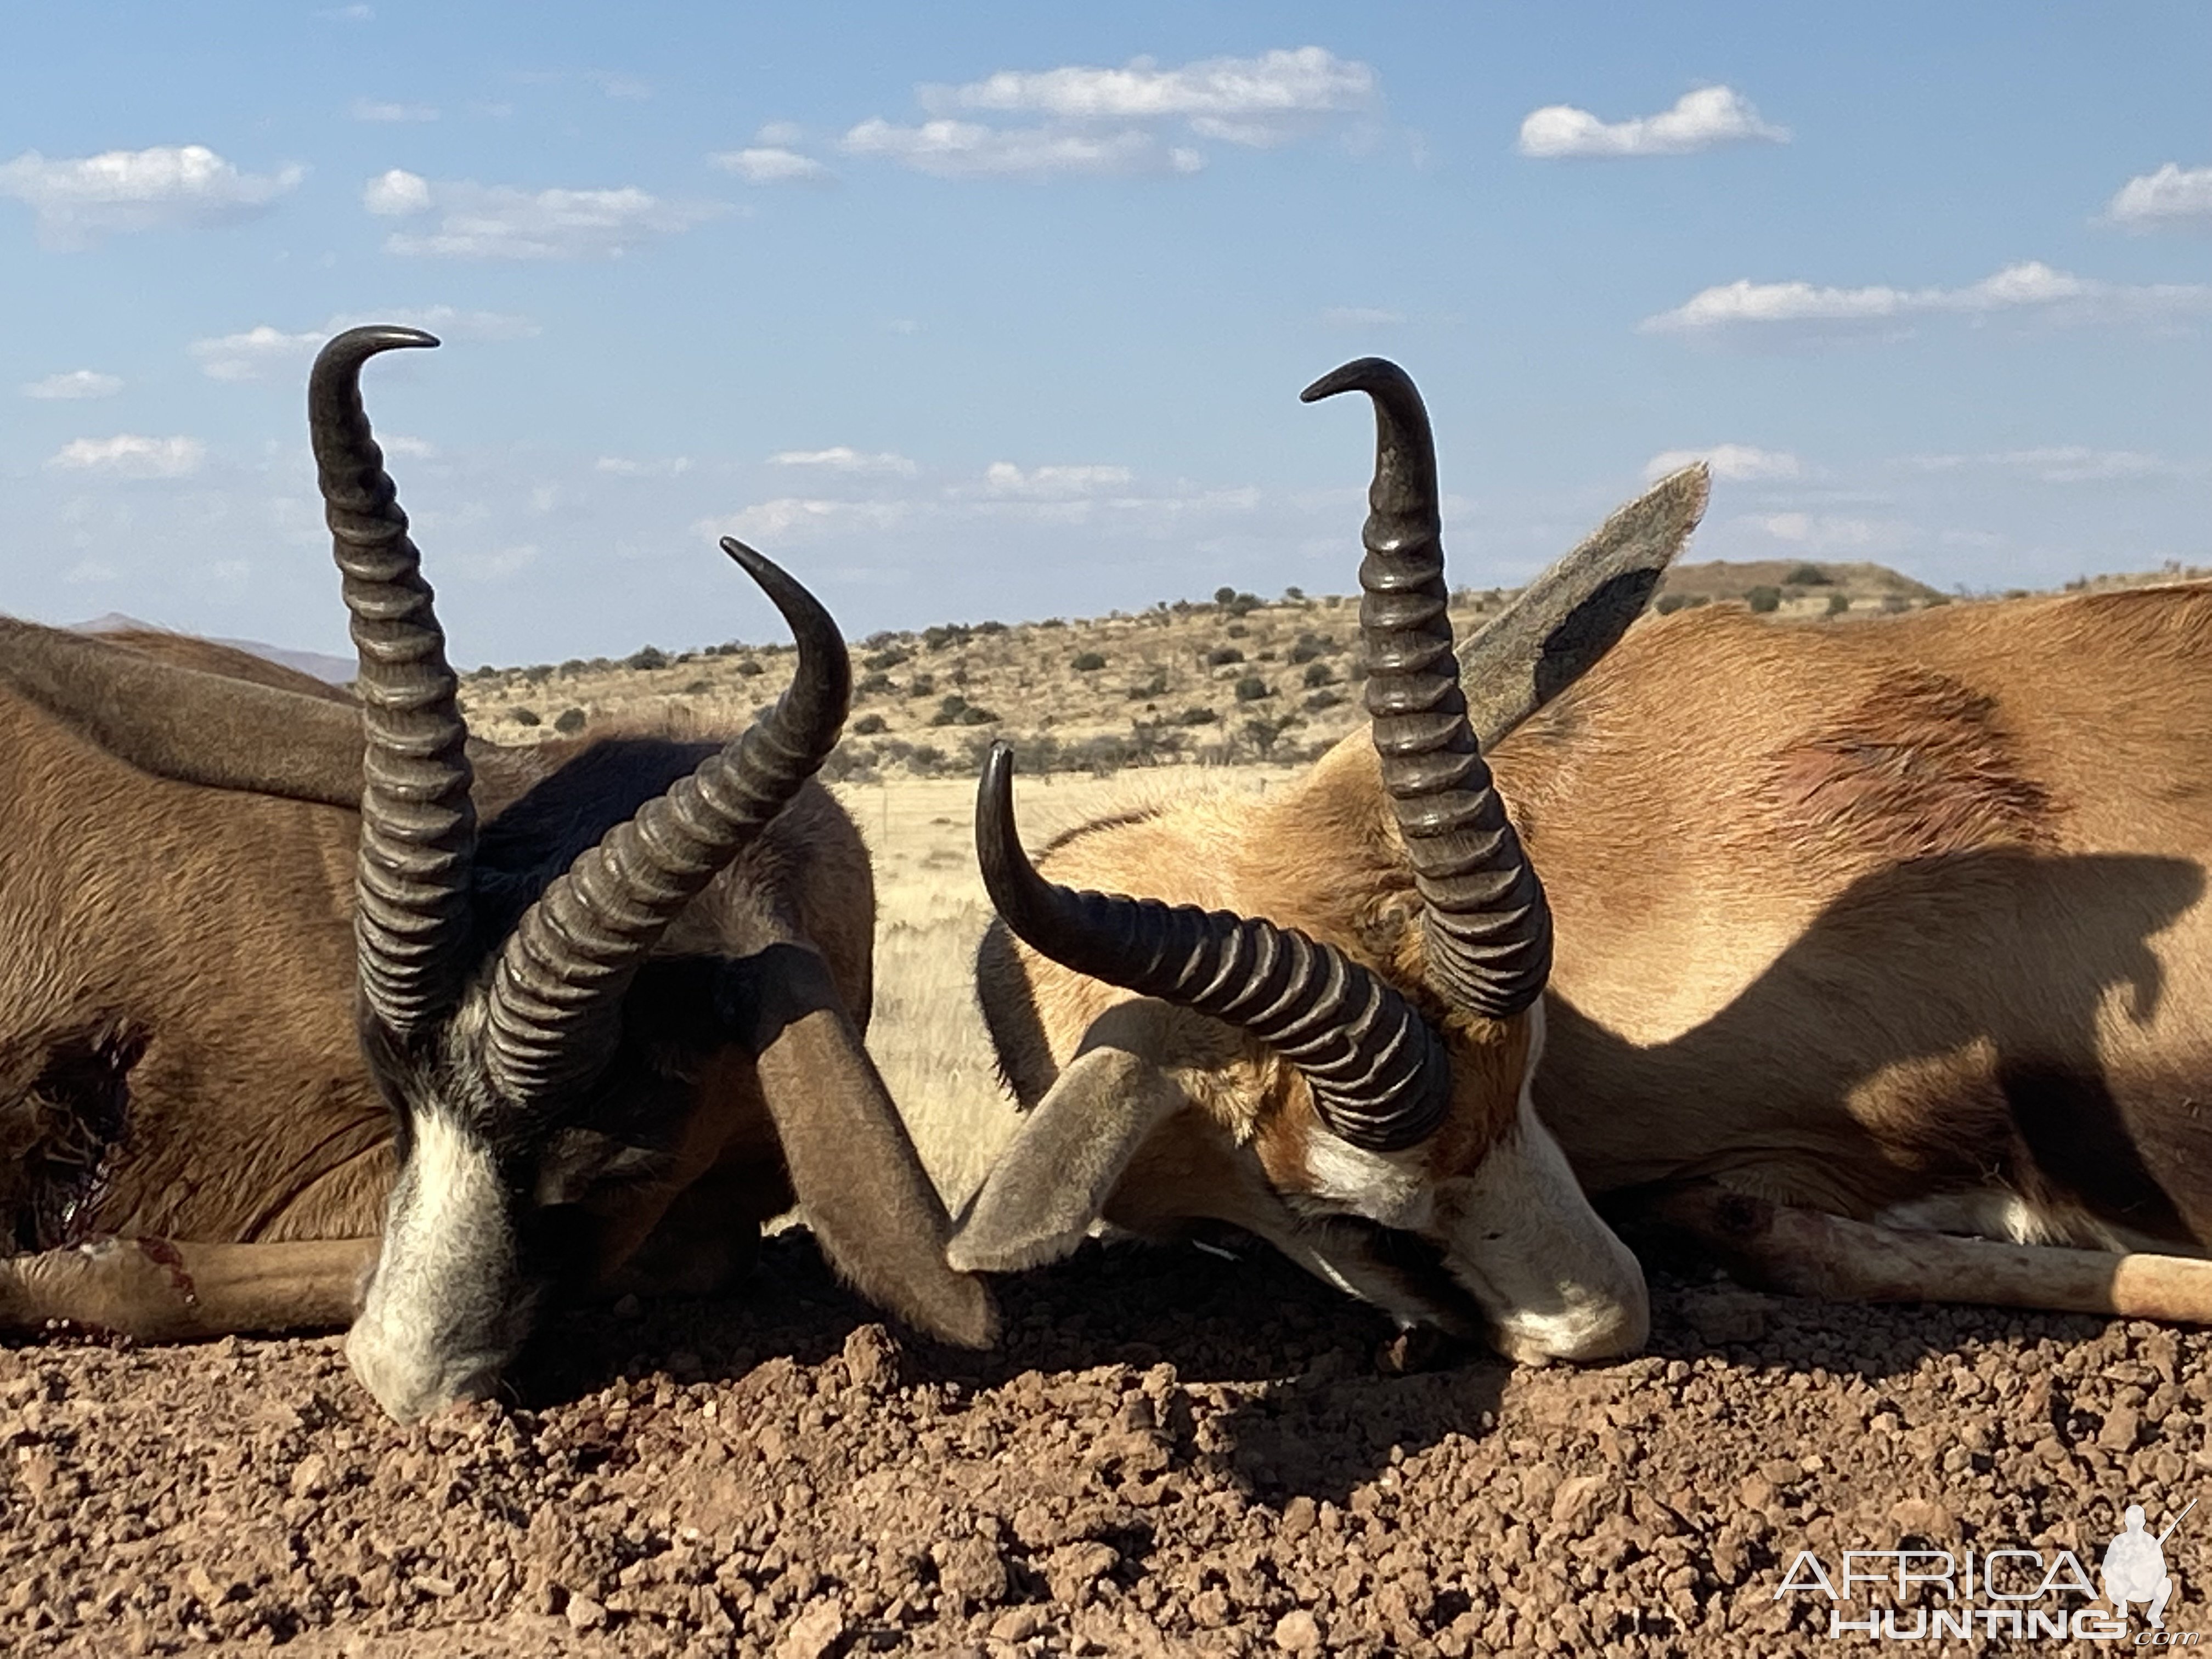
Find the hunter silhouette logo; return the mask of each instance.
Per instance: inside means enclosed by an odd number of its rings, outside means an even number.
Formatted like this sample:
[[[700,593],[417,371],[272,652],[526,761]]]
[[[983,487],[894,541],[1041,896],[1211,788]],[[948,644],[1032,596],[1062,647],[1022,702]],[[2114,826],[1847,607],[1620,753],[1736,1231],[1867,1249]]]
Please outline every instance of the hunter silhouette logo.
[[[2117,1617],[2125,1619],[2130,1602],[2143,1602],[2148,1623],[2154,1629],[2163,1629],[2163,1614],[2173,1587],[2163,1557],[2163,1545],[2197,1500],[2192,1499],[2154,1539],[2145,1531],[2145,1511],[2140,1504],[2130,1504],[2124,1515],[2124,1529],[2110,1542],[2102,1562],[2102,1583],[2106,1600],[2112,1605]]]

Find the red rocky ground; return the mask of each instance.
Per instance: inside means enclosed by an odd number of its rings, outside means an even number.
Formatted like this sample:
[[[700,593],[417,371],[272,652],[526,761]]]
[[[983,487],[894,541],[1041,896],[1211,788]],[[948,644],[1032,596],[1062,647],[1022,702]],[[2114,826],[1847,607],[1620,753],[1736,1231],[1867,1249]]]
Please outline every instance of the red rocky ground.
[[[1774,1590],[1796,1551],[1927,1545],[2074,1551],[2093,1568],[2130,1498],[2163,1520],[2212,1485],[2212,1352],[2203,1334],[1978,1310],[1836,1308],[1662,1279],[1650,1354],[1601,1370],[1513,1370],[1486,1358],[1396,1375],[1381,1321],[1267,1256],[1089,1248],[1064,1267],[1004,1285],[1007,1341],[981,1359],[895,1336],[830,1282],[804,1233],[774,1240],[749,1299],[568,1316],[548,1330],[513,1402],[404,1431],[383,1421],[347,1376],[336,1340],[245,1342],[159,1351],[63,1341],[0,1348],[0,1650],[11,1655],[175,1653],[221,1643],[313,1656],[1092,1654],[1832,1653],[1825,1600]],[[2179,1584],[2168,1627],[2212,1631],[2212,1504],[2202,1504],[2166,1547]],[[2002,1642],[1916,1645],[1916,1652],[2014,1650]]]

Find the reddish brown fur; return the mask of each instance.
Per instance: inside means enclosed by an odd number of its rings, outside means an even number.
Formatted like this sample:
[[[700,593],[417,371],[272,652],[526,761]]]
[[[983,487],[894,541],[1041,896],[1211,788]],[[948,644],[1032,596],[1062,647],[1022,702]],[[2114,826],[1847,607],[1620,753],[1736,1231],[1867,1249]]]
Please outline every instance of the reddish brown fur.
[[[2090,1243],[2153,1238],[2212,1244],[2212,1126],[2196,1105],[2212,1087],[2212,911],[2203,895],[2212,827],[2212,586],[2198,585],[1931,611],[1850,629],[1774,626],[1738,611],[1695,610],[1638,627],[1570,691],[1495,747],[1494,771],[1552,901],[1558,939],[1538,1101],[1585,1182],[1595,1193],[1709,1177],[1770,1199],[1863,1217],[1928,1199],[2018,1198],[2012,1231]],[[1360,732],[1262,802],[1193,800],[1065,840],[1042,864],[1054,880],[1261,915],[1337,945],[1437,1013],[1419,981],[1415,902],[1367,736]],[[1295,1189],[1312,1120],[1302,1085],[1222,1025],[1182,1015],[1170,1061],[1188,1093],[1237,1139],[1257,1137],[1271,1179]],[[1127,996],[1000,940],[985,954],[982,993],[1007,1069],[1033,1097],[1104,1007]],[[1518,1030],[1480,1023],[1453,1025],[1455,1112],[1432,1158],[1455,1164],[1479,1152],[1510,1104]],[[1147,1212],[1204,1213],[1193,1188],[1144,1198]],[[1035,1040],[1023,1045],[1019,1006],[1034,1000]]]

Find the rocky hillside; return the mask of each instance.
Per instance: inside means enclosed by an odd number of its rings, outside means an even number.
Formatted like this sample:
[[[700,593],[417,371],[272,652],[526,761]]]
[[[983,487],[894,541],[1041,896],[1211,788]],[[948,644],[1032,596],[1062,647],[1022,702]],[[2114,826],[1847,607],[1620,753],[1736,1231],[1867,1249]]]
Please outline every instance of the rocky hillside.
[[[1018,744],[1025,771],[1299,757],[1332,744],[1359,720],[1356,599],[1289,591],[1273,599],[1223,588],[1212,602],[1179,602],[1092,620],[948,624],[855,641],[854,712],[832,775],[857,778],[972,772],[982,745],[1001,735]],[[641,722],[704,734],[733,730],[773,701],[791,672],[788,646],[729,643],[678,653],[648,646],[627,658],[475,671],[464,689],[470,720],[480,733],[504,742]],[[1742,605],[1785,621],[1835,626],[1953,600],[1947,595],[1879,564],[1798,562],[1688,563],[1671,572],[1657,603],[1661,611],[1706,604]],[[1455,592],[1451,619],[1462,639],[1504,605],[1510,590]],[[2191,574],[2178,570],[2138,578],[2100,578],[2097,586]]]

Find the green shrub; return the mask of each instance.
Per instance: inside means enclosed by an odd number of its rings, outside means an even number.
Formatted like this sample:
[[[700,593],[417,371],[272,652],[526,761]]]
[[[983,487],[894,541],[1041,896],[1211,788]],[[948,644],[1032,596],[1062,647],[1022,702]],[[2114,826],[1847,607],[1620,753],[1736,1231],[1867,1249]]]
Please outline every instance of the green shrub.
[[[662,669],[668,665],[670,659],[667,654],[649,644],[625,659],[623,665],[633,670],[653,671]]]
[[[1234,690],[1237,700],[1240,702],[1251,702],[1272,698],[1275,694],[1260,677],[1255,675],[1242,678],[1236,684]]]
[[[1186,726],[1212,724],[1219,718],[1212,708],[1198,704],[1185,709],[1176,719],[1176,724]]]
[[[882,714],[872,713],[862,716],[853,724],[852,730],[855,735],[866,736],[878,734],[887,730],[887,722]]]
[[[1206,653],[1205,661],[1210,666],[1220,666],[1243,663],[1246,659],[1241,648],[1223,645]]]
[[[1829,595],[1826,607],[1826,614],[1832,616],[1845,613],[1850,610],[1850,603],[1847,596],[1841,592],[1833,592]]]
[[[1310,689],[1327,686],[1334,683],[1335,677],[1334,671],[1325,662],[1311,661],[1307,664],[1302,678],[1304,684]]]
[[[526,707],[520,707],[512,711],[513,717],[518,723],[526,726],[537,726],[542,723],[542,718],[535,709]]]
[[[1809,563],[1800,563],[1784,578],[1785,584],[1803,586],[1825,586],[1831,585],[1832,580],[1826,572],[1819,566]]]
[[[572,735],[583,730],[587,721],[587,716],[581,708],[573,706],[561,713],[555,721],[555,731],[565,735]]]
[[[1102,670],[1106,665],[1106,659],[1103,653],[1096,651],[1085,651],[1073,657],[1071,661],[1071,667],[1074,672],[1085,673]]]
[[[1761,585],[1750,588],[1746,595],[1747,603],[1753,612],[1762,614],[1772,613],[1778,610],[1782,597],[1778,586]]]

